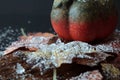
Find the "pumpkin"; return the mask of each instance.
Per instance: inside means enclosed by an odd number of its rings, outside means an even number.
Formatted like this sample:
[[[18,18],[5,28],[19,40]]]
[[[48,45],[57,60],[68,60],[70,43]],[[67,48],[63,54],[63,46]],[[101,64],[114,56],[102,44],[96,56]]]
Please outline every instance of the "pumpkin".
[[[89,42],[97,40],[102,40],[109,36],[115,29],[116,26],[118,21],[118,17],[116,9],[115,10],[114,0],[54,0],[51,12],[51,23],[55,31],[58,35],[61,38],[65,40],[74,40],[86,42]]]

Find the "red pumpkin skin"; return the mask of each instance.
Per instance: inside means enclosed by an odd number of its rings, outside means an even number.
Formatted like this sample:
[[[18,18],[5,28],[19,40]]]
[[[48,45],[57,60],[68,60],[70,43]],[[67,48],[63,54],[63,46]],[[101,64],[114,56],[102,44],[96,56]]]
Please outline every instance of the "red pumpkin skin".
[[[111,34],[112,34],[112,33],[115,29],[117,22],[117,16],[110,16],[108,20],[106,21],[101,20],[103,19],[99,19],[95,21],[87,23],[80,23],[72,22],[70,23],[70,27],[69,31],[72,39],[75,40],[83,41],[86,42],[90,42],[96,40],[100,40],[105,38]]]
[[[64,13],[68,13],[63,11],[65,10],[60,9],[56,9],[55,14],[56,12],[55,17],[52,17],[51,20],[52,25],[55,31],[58,35],[61,38],[68,41],[73,40],[87,42],[91,42],[97,40],[101,40],[109,36],[114,31],[118,20],[118,16],[117,16],[116,12],[112,12],[105,18],[101,18],[105,16],[102,14],[103,15],[99,15],[102,17],[98,17],[95,19],[90,21],[86,21],[82,20],[84,21],[78,19],[74,20],[70,17],[67,15],[68,17],[67,18],[63,16],[67,14]],[[113,11],[115,11],[114,9]],[[105,15],[107,15],[106,13]],[[74,16],[73,17],[74,19]]]
[[[56,22],[57,21],[51,20],[51,22],[55,31],[61,38],[69,41],[70,40],[74,40],[86,42],[90,42],[94,40],[100,40],[105,38],[111,34],[112,34],[112,33],[115,29],[117,22],[117,16],[110,16],[108,20],[107,21],[103,21],[102,19],[97,20],[93,22],[85,23],[86,22],[82,23],[83,22],[79,23],[75,22],[70,22],[70,23],[68,26],[67,20],[63,19],[60,20]]]

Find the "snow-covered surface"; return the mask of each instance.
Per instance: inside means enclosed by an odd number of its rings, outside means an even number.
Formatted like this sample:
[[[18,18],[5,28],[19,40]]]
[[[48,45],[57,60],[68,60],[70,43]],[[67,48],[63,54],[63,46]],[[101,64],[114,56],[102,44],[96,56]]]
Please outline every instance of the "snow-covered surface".
[[[46,37],[38,37],[38,36],[31,39],[30,40],[29,42],[26,41],[23,43],[22,44],[17,42],[14,43],[13,42],[14,46],[15,46],[19,44],[20,45],[24,47],[33,47],[31,46],[38,48],[38,50],[33,52],[27,52],[23,51],[23,52],[18,51],[13,53],[14,56],[19,55],[19,57],[24,54],[26,57],[21,59],[26,60],[26,63],[31,65],[33,67],[30,69],[35,69],[36,67],[40,69],[40,74],[42,75],[45,70],[52,68],[60,67],[62,63],[72,63],[72,60],[74,57],[79,58],[84,58],[94,60],[94,62],[90,62],[85,64],[88,65],[93,65],[93,66],[102,61],[106,59],[109,55],[103,52],[115,52],[119,53],[120,51],[120,32],[118,31],[117,31],[111,36],[113,36],[112,38],[108,38],[108,42],[106,43],[102,43],[94,45],[91,45],[87,43],[79,41],[74,41],[67,43],[62,42],[60,39],[56,39],[58,40],[53,43],[49,44],[46,43],[47,42],[49,37],[45,38]],[[85,77],[88,75],[92,80],[94,80],[93,77],[95,78],[99,76],[101,78],[102,78],[101,73],[100,75],[98,71],[95,71],[91,72],[87,72],[79,75],[81,80]],[[17,63],[15,69],[16,69],[16,73],[21,75],[22,80],[24,80],[25,77],[29,75],[23,75],[25,72],[25,70],[23,66],[19,63]],[[95,56],[91,56],[94,52],[95,54]],[[93,74],[95,73],[99,75],[92,75],[93,72]],[[30,75],[28,76],[32,76],[34,79],[34,76]],[[76,80],[79,80],[77,77],[76,78]],[[1,54],[3,53],[1,52],[0,52]],[[37,44],[39,45],[34,45]],[[100,80],[102,79],[97,79]],[[43,43],[44,41],[45,43]],[[17,44],[15,43],[19,43]],[[90,73],[91,75],[89,75]],[[18,77],[17,75],[16,77]]]
[[[96,51],[94,46],[92,46],[87,43],[82,42],[78,41],[68,42],[70,43],[64,43],[62,42],[58,39],[59,40],[55,42],[57,43],[53,43],[49,45],[47,44],[39,44],[39,50],[35,52],[27,52],[23,53],[27,56],[26,62],[29,64],[34,64],[32,68],[34,68],[39,67],[41,72],[43,72],[48,69],[53,68],[59,67],[62,65],[60,64],[67,63],[72,63],[73,58],[88,59],[92,60],[90,63],[89,61],[83,64],[91,66],[93,66],[100,62],[104,60],[109,56],[111,55],[105,54],[106,53]],[[96,56],[91,56],[87,54],[89,54],[93,55],[92,54]]]
[[[97,65],[97,63],[98,63],[105,60],[109,55],[105,53],[108,52],[119,53],[120,51],[120,32],[118,31],[115,32],[115,33],[108,38],[107,39],[105,42],[99,44],[93,45],[91,45],[87,43],[79,41],[74,41],[66,43],[62,42],[59,38],[54,42],[50,44],[47,44],[48,41],[49,43],[50,37],[44,37],[38,36],[32,37],[28,37],[28,39],[20,41],[13,42],[11,46],[9,48],[8,46],[8,51],[13,49],[14,50],[13,48],[17,48],[22,47],[28,48],[33,47],[37,48],[37,51],[32,52],[28,52],[24,53],[27,57],[26,62],[30,64],[34,64],[33,67],[33,68],[38,67],[40,67],[41,72],[49,68],[59,67],[64,63],[72,63],[73,58],[86,59],[88,59],[86,63],[82,63],[82,64],[92,66]],[[88,61],[91,60],[91,62]]]

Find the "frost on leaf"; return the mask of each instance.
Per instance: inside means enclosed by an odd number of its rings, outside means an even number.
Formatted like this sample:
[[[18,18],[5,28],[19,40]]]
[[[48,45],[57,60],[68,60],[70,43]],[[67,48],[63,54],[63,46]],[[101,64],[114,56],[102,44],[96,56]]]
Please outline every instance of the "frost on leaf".
[[[39,33],[39,35],[37,34],[33,34],[26,37],[20,37],[21,39],[19,41],[13,42],[11,46],[10,46],[6,49],[5,54],[8,54],[16,50],[21,50],[24,48],[29,50],[26,52],[23,51],[27,58],[26,62],[30,64],[34,62],[36,65],[32,67],[35,68],[36,66],[41,68],[43,70],[47,70],[45,69],[59,67],[64,63],[73,63],[73,62],[78,64],[90,66],[94,66],[103,61],[106,61],[107,58],[112,56],[113,57],[112,55],[105,53],[110,51],[114,53],[119,52],[119,41],[120,41],[118,37],[115,37],[119,35],[119,32],[114,32],[116,33],[112,35],[112,39],[111,37],[106,40],[106,42],[94,45],[91,45],[87,43],[79,41],[73,41],[66,43],[62,42],[59,38],[52,34]],[[114,42],[114,46],[113,44]],[[22,49],[21,48],[22,46]]]
[[[101,74],[98,70],[93,70],[95,71],[90,71],[83,73],[78,76],[74,77],[73,77],[69,80],[103,80],[103,76]],[[66,78],[66,80],[67,80],[67,79]]]

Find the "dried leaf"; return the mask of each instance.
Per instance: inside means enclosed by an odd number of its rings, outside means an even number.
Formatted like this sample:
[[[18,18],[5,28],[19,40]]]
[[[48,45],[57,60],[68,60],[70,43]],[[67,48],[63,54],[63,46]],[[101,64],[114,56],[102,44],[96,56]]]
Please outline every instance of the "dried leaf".
[[[120,70],[112,64],[104,63],[101,64],[103,72],[103,73],[106,77],[107,80],[119,80],[120,78]]]
[[[79,76],[73,77],[70,79],[68,80],[103,80],[103,76],[101,74],[98,70],[93,70],[95,71],[90,71],[80,74]],[[67,79],[66,78],[66,80],[67,80]]]
[[[107,39],[102,42],[98,44],[94,45],[95,46],[97,51],[108,52],[119,54],[120,52],[120,31],[115,31],[114,34],[113,34],[107,38]]]
[[[45,44],[50,43],[49,40],[51,40],[52,37],[54,37],[54,35],[49,33],[37,33],[35,34],[29,34],[29,36],[20,36],[19,39],[21,40],[12,43],[7,49],[6,47],[6,50],[4,52],[5,55],[17,50],[17,49],[24,48],[29,50],[30,51],[34,51],[38,50],[38,47],[36,47],[40,45],[38,44]]]

